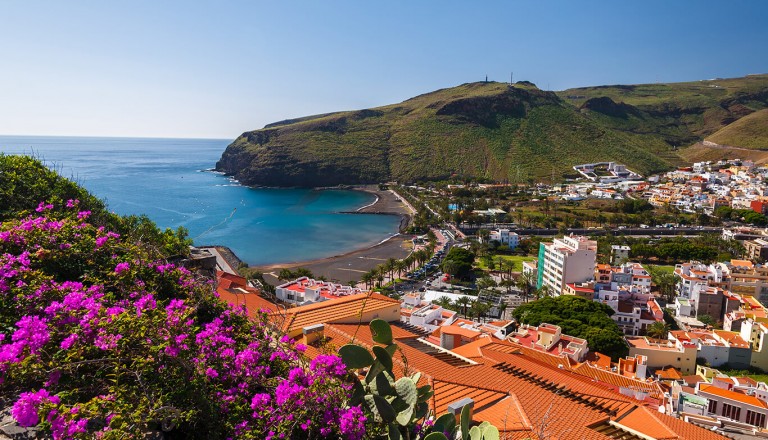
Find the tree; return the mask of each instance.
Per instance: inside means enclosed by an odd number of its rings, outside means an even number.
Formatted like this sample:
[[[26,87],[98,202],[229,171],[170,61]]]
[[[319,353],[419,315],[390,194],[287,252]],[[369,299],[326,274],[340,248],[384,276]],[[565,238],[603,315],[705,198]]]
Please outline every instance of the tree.
[[[546,297],[539,300],[520,305],[512,313],[513,317],[520,323],[537,326],[543,323],[547,323],[560,326],[563,334],[586,339],[591,351],[596,351],[607,355],[616,361],[628,353],[628,347],[625,342],[623,333],[611,316],[614,312],[610,307],[601,303],[570,295],[554,297]]]
[[[534,281],[532,276],[528,273],[524,273],[516,279],[516,286],[523,294],[525,300],[527,303],[529,298],[535,289]]]
[[[657,321],[650,325],[646,328],[646,332],[647,336],[657,339],[666,339],[668,335],[669,331],[669,326],[662,321]]]
[[[433,302],[438,305],[444,308],[448,308],[451,307],[452,300],[447,296],[441,296],[436,299]]]
[[[674,274],[662,270],[654,266],[648,266],[648,271],[652,278],[653,283],[657,286],[660,296],[669,303],[675,302],[676,294],[676,290],[677,280]]]
[[[717,321],[710,315],[705,314],[697,316],[697,319],[704,324],[708,326],[714,327],[718,325]]]
[[[288,281],[294,279],[294,274],[291,270],[286,268],[282,268],[278,273],[278,279],[284,281]]]
[[[454,303],[459,311],[460,310],[462,314],[466,319],[467,316],[467,308],[471,301],[469,298],[470,297],[462,296],[455,300]]]

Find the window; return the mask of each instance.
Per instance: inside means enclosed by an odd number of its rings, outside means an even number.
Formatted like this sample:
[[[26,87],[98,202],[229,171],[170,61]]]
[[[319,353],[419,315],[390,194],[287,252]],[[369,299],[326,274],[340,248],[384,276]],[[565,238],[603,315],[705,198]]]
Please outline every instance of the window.
[[[710,399],[708,407],[708,411],[709,413],[716,414],[717,410],[717,406],[718,402]]]
[[[723,406],[723,410],[722,414],[723,416],[734,420],[738,420],[740,417],[740,408],[726,403],[724,403]]]
[[[761,427],[765,427],[766,419],[766,415],[761,413],[754,412],[747,409],[746,416],[746,423],[754,426]]]

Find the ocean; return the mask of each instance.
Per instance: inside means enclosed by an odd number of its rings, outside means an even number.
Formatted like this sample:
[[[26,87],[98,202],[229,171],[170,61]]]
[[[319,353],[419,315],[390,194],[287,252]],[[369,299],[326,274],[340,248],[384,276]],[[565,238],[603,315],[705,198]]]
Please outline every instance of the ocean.
[[[36,156],[65,177],[71,178],[108,203],[109,209],[119,214],[145,214],[163,228],[187,227],[196,245],[226,245],[251,266],[303,261],[333,256],[381,242],[397,232],[399,221],[397,216],[341,214],[340,211],[353,211],[374,201],[373,194],[350,190],[256,189],[242,186],[236,181],[210,171],[231,140],[75,137],[0,136],[0,152],[6,154],[24,154]]]

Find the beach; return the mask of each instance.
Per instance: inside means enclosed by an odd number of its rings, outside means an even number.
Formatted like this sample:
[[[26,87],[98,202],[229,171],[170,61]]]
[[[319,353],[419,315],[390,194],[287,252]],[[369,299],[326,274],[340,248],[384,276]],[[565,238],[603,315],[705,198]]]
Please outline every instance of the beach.
[[[263,273],[266,281],[272,284],[279,284],[277,276],[281,268],[295,269],[301,267],[309,269],[316,277],[324,276],[329,280],[342,283],[347,283],[351,281],[359,281],[362,275],[366,272],[390,258],[402,259],[409,255],[412,249],[411,236],[400,233],[378,244],[331,257],[313,260],[252,267]],[[396,215],[401,217],[400,230],[404,231],[407,227],[413,214],[412,207],[390,190],[380,190],[377,185],[354,186],[348,189],[369,192],[377,196],[376,202],[360,208],[353,213],[364,215]]]

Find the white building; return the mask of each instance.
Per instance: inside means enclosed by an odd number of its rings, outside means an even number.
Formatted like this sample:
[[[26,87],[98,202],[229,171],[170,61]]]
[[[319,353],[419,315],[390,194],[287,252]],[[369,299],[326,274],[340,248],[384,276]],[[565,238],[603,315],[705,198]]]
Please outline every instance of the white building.
[[[552,294],[556,296],[561,295],[566,284],[587,282],[594,279],[594,275],[596,262],[597,242],[582,236],[575,236],[571,235],[560,239],[556,239],[550,243],[541,242],[540,246],[538,266],[538,278],[537,283],[538,287],[547,286]]]
[[[630,247],[625,245],[611,245],[611,257],[610,262],[614,265],[620,265],[629,260]]]
[[[512,232],[508,229],[501,229],[497,230],[490,231],[490,233],[488,238],[489,242],[494,240],[506,245],[511,249],[515,249],[519,244],[519,238],[518,233]]]
[[[306,277],[302,277],[295,280],[277,286],[275,293],[278,298],[285,302],[303,305],[354,294],[363,293],[361,289],[351,286],[316,280]]]

